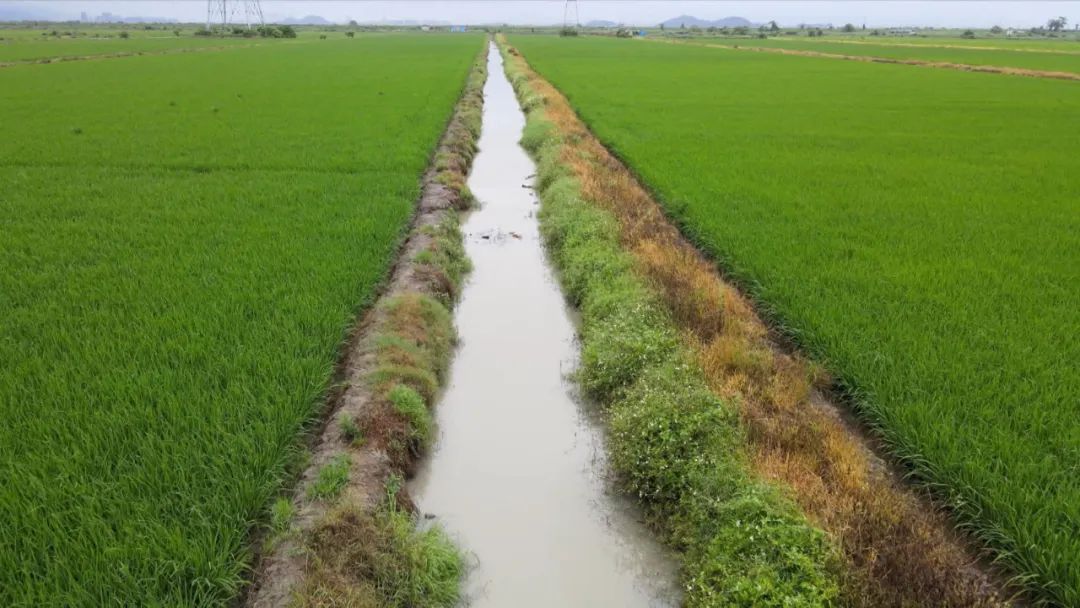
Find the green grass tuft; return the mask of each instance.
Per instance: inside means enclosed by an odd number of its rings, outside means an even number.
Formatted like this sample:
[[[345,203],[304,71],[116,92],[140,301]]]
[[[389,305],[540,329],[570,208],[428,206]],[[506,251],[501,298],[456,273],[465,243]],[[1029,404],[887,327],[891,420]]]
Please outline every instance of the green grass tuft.
[[[388,392],[388,398],[395,410],[408,421],[411,435],[410,439],[422,448],[428,446],[432,437],[433,421],[423,396],[411,387],[404,385],[397,385]]]
[[[309,500],[331,501],[337,498],[341,493],[347,483],[351,462],[347,455],[339,455],[319,469],[316,479],[307,489],[307,496]]]

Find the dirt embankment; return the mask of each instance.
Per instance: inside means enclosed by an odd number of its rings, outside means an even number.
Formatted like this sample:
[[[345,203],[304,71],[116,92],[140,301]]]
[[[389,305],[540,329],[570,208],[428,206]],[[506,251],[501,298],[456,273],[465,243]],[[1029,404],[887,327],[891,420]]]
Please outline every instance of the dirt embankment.
[[[465,183],[479,134],[487,54],[486,47],[475,62],[462,95],[422,183],[422,193],[406,238],[382,295],[353,331],[338,366],[336,391],[328,400],[323,426],[315,432],[307,464],[292,494],[274,506],[271,527],[262,541],[252,583],[243,604],[253,608],[336,605],[379,605],[384,593],[405,593],[407,585],[394,577],[409,577],[408,568],[437,565],[445,587],[457,588],[456,556],[443,540],[432,541],[429,532],[413,533],[411,520],[403,516],[413,510],[401,479],[408,475],[430,439],[430,410],[446,370],[455,338],[450,312],[467,269],[457,216],[473,202]],[[433,550],[439,555],[416,558],[418,550]]]
[[[1003,66],[977,65],[909,59],[891,58],[863,55],[853,55],[771,47],[746,46],[737,44],[726,45],[722,44],[687,42],[691,44],[711,48],[764,52],[799,56],[837,59],[862,62],[896,64],[945,69],[950,69],[973,72],[991,73],[1031,77],[1067,80],[1080,81],[1080,74],[1069,72],[1038,70]]]
[[[829,375],[791,349],[763,322],[750,300],[720,274],[715,265],[687,240],[633,174],[597,140],[575,113],[563,95],[530,68],[512,47],[509,51],[564,145],[562,160],[580,185],[582,199],[617,219],[622,247],[633,256],[635,269],[655,291],[682,332],[684,341],[705,374],[708,387],[725,402],[737,404],[753,471],[783,489],[814,524],[826,531],[842,561],[840,600],[846,605],[872,607],[899,606],[995,606],[1008,604],[1011,590],[1004,585],[1003,577],[989,569],[971,542],[955,533],[952,521],[923,493],[905,484],[867,431],[852,421],[831,390]]]

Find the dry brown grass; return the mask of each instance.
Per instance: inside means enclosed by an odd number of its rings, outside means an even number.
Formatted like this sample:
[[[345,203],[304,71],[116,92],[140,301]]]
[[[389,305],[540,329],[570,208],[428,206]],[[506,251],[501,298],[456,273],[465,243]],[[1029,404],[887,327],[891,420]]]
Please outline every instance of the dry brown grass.
[[[953,533],[949,521],[927,501],[896,481],[874,456],[857,433],[849,429],[814,386],[826,380],[815,366],[778,348],[750,302],[722,278],[715,266],[687,241],[633,175],[591,135],[561,94],[533,72],[516,52],[510,52],[534,90],[545,99],[545,112],[563,139],[562,160],[580,182],[584,199],[612,213],[620,223],[622,244],[635,257],[637,270],[653,285],[686,335],[715,393],[740,405],[741,417],[748,431],[753,466],[758,474],[785,486],[810,519],[831,534],[847,559],[844,600],[851,606],[995,606],[1003,603],[990,576],[974,565],[975,557]]]

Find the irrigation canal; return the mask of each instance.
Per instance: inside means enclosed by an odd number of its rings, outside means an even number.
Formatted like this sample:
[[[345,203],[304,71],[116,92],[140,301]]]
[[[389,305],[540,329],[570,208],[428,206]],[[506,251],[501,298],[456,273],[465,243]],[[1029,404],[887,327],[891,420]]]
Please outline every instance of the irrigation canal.
[[[474,267],[454,315],[461,342],[452,365],[446,391],[437,408],[439,436],[431,455],[409,486],[418,508],[440,522],[470,558],[472,567],[465,588],[468,605],[479,607],[676,606],[679,600],[673,559],[640,522],[640,514],[630,500],[611,493],[606,475],[602,428],[567,376],[576,366],[577,352],[574,324],[541,244],[536,215],[539,206],[531,185],[536,166],[518,144],[525,121],[496,49],[489,50],[482,132],[468,185],[482,205],[463,224],[467,252]]]

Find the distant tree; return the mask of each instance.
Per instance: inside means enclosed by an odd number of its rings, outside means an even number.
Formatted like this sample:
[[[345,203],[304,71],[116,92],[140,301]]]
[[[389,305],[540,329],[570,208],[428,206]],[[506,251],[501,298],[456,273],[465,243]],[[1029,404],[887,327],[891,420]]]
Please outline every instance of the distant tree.
[[[297,34],[295,30],[292,26],[288,25],[283,25],[278,28],[281,34],[281,37],[288,38],[296,38]]]
[[[665,30],[665,26],[662,22],[659,26],[659,28],[662,32],[663,31]]]
[[[345,33],[348,38],[354,38],[355,34],[355,32],[349,31]]]
[[[174,31],[173,29],[174,36],[178,37],[181,35],[181,31],[179,29],[175,29]]]
[[[973,39],[977,36],[975,36],[975,32],[969,29],[964,31],[961,35],[962,38],[969,39]]]
[[[622,27],[617,29],[615,36],[619,38],[628,38],[632,37],[632,33],[629,29]]]
[[[1047,23],[1047,29],[1053,32],[1058,32],[1064,30],[1067,24],[1067,19],[1063,16],[1054,19],[1050,19]]]
[[[876,29],[872,30],[871,29],[870,36],[882,36],[883,34],[880,30]]]
[[[776,21],[772,20],[773,21],[770,21],[768,25],[768,29],[772,32],[777,32],[781,29],[780,28]]]
[[[358,22],[354,20],[350,20],[349,22],[349,26],[354,27],[358,27]]]
[[[847,32],[856,32],[856,28],[853,24],[849,23],[848,23],[843,26],[842,31]]]
[[[327,35],[325,34],[321,34],[320,37],[321,40],[323,40],[327,39]]]
[[[118,34],[121,39],[125,39],[129,38],[130,34],[126,31],[122,31]]]
[[[686,29],[686,25],[685,23],[681,23],[680,25],[680,29]]]
[[[994,25],[989,31],[993,34],[999,34],[1003,33],[1004,29],[997,25]]]

